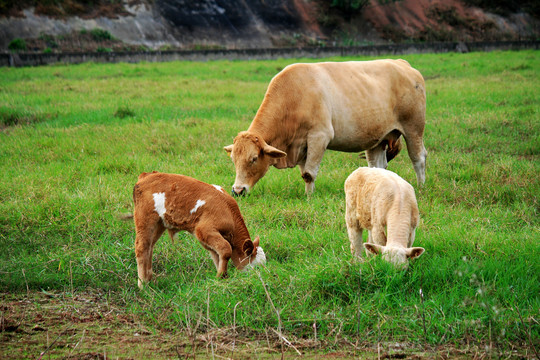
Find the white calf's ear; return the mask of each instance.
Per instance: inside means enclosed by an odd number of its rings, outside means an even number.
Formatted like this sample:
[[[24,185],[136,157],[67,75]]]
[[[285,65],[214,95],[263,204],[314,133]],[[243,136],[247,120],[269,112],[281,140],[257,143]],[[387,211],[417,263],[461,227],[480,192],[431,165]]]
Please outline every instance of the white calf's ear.
[[[274,147],[267,144],[266,144],[263,149],[264,153],[269,156],[273,158],[280,158],[285,157],[288,155],[286,153]]]
[[[407,253],[406,254],[409,259],[417,258],[421,256],[424,253],[425,249],[421,247],[415,247],[407,249]]]
[[[233,148],[233,147],[232,143],[231,145],[225,146],[224,149],[228,154],[230,156],[232,152]]]
[[[374,254],[378,254],[382,253],[383,249],[383,247],[379,245],[370,243],[365,243],[363,244],[366,250]]]
[[[257,248],[259,245],[260,241],[259,236],[256,236],[255,240],[253,242],[254,248]]]

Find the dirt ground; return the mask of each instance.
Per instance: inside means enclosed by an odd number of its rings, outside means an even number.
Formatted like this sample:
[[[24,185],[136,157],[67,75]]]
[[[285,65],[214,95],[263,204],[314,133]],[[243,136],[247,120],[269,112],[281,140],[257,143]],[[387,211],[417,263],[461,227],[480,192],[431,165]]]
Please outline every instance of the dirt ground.
[[[249,340],[230,329],[214,329],[206,333],[189,334],[184,328],[176,332],[149,329],[132,315],[110,301],[106,293],[90,292],[80,293],[73,296],[65,293],[30,292],[16,294],[0,293],[0,359],[185,359],[205,358],[218,359],[345,359],[470,359],[499,358],[501,354],[491,352],[487,349],[461,349],[449,347],[418,351],[414,351],[406,344],[393,343],[381,344],[354,344],[344,339],[331,344],[317,343],[313,340],[281,339],[274,330],[259,338],[250,334]],[[518,359],[534,358],[527,355],[527,349],[522,349],[504,354],[503,358]]]

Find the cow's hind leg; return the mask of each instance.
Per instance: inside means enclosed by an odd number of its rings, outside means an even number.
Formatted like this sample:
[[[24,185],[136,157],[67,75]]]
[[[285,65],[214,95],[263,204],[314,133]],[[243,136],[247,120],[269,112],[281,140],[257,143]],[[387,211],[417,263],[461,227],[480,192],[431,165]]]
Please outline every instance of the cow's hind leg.
[[[418,185],[424,184],[425,180],[425,175],[427,152],[424,145],[423,139],[425,119],[425,107],[424,110],[420,110],[405,121],[402,121],[403,125],[403,134],[407,147],[408,153],[413,165],[417,178]]]
[[[151,214],[145,217],[139,217],[135,212],[136,239],[135,240],[135,251],[137,263],[138,277],[138,286],[142,289],[145,283],[149,282],[151,279],[153,274],[152,269],[152,259],[153,249],[155,244],[165,230],[160,218],[157,214]]]
[[[423,185],[425,182],[425,170],[426,166],[427,150],[425,149],[422,137],[416,136],[405,136],[408,152],[409,156],[411,160],[417,177],[417,181],[418,185]]]
[[[230,243],[224,239],[218,231],[210,227],[202,226],[196,227],[194,233],[205,249],[209,250],[215,263],[218,277],[227,277],[227,270],[228,262],[232,255],[232,248]]]

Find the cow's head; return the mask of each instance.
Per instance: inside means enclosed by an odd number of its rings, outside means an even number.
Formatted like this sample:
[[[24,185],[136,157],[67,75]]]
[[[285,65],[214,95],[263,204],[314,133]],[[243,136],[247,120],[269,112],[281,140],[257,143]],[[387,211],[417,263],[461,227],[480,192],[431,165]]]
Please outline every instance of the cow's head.
[[[233,252],[233,256],[231,257],[236,268],[240,270],[248,270],[253,268],[258,265],[264,265],[266,262],[266,257],[264,252],[261,246],[259,246],[259,237],[257,236],[254,241],[248,239],[243,242],[242,248],[239,252],[237,257]]]
[[[287,156],[286,153],[278,149],[267,144],[261,136],[244,131],[239,133],[234,140],[233,144],[225,147],[224,148],[230,155],[236,169],[236,177],[235,182],[232,188],[232,194],[236,196],[246,194],[250,191],[260,178],[264,176],[270,166],[275,164],[279,158]]]
[[[368,243],[364,243],[363,245],[368,252],[374,254],[382,254],[383,259],[393,264],[397,267],[404,269],[408,268],[408,260],[420,257],[424,253],[425,249],[421,247],[404,248],[398,247],[384,246],[376,244]]]

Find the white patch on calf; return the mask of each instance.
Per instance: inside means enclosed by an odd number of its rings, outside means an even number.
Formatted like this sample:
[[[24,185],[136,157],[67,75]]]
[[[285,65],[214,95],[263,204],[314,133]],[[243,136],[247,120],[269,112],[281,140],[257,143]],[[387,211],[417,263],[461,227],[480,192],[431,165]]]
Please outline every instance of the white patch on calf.
[[[203,200],[198,199],[193,209],[190,210],[191,215],[192,214],[195,213],[198,209],[199,208],[205,204],[206,202]]]
[[[264,265],[266,262],[266,257],[264,251],[261,246],[258,246],[257,249],[257,253],[255,259],[244,268],[245,270],[249,270],[259,265]]]
[[[162,219],[166,211],[165,204],[165,193],[161,192],[163,193],[154,193],[153,195],[155,210]]]
[[[222,192],[224,192],[223,188],[221,186],[212,184],[213,187],[218,190]]]

